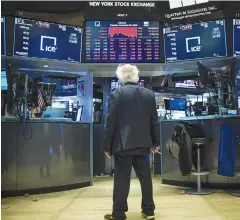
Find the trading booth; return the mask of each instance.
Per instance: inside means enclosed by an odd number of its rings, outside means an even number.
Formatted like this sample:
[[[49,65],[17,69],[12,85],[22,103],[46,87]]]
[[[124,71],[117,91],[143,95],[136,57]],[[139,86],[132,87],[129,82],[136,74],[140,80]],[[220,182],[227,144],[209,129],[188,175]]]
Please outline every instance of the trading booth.
[[[239,188],[240,152],[240,35],[240,3],[197,1],[191,5],[178,4],[173,5],[173,1],[165,2],[130,2],[85,2],[84,5],[76,3],[72,12],[65,11],[62,3],[57,6],[50,2],[48,7],[53,9],[52,14],[42,8],[31,11],[28,5],[10,7],[9,2],[4,2],[1,20],[1,88],[2,158],[2,195],[14,195],[24,192],[43,192],[67,189],[92,185],[94,176],[114,174],[113,161],[105,159],[102,140],[110,93],[124,85],[117,80],[115,72],[119,64],[128,63],[136,64],[140,71],[139,85],[153,90],[155,93],[160,125],[161,149],[159,153],[151,155],[151,164],[154,174],[161,175],[163,183],[176,185],[191,186],[197,181],[192,171],[189,175],[183,175],[179,161],[175,160],[168,147],[178,122],[196,125],[203,130],[204,138],[208,139],[201,151],[201,168],[197,174],[197,179],[205,169],[208,175],[203,174],[201,182],[210,188]],[[229,152],[230,163],[234,165],[234,174],[223,174],[219,171],[223,164],[220,160],[228,143],[223,144],[223,126],[228,126],[235,138],[236,151]],[[59,12],[55,13],[53,8],[62,6]]]

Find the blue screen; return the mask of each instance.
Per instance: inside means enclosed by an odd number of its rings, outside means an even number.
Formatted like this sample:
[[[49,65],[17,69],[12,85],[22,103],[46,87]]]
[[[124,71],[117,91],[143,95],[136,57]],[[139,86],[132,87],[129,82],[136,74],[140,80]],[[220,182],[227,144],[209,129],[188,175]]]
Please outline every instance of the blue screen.
[[[233,24],[233,43],[234,41],[233,49],[233,51],[234,49],[233,54],[239,56],[240,54],[240,19],[234,19]]]
[[[7,80],[6,71],[1,71],[1,90],[7,90],[8,88]]]
[[[188,60],[208,58],[219,57],[227,56],[226,43],[225,24],[225,20],[219,20],[217,21],[213,21],[174,27],[164,28],[163,33],[164,31],[165,62],[170,62]]]
[[[25,19],[19,18],[15,18],[15,34],[14,55],[19,56],[39,58],[68,61],[81,62],[82,33],[82,29],[78,27],[74,27],[63,25]]]
[[[5,17],[1,17],[1,55],[4,56],[6,55],[6,44],[5,40],[6,42],[5,35]]]
[[[186,100],[184,99],[173,99],[175,100],[170,100],[170,110],[172,110],[185,111],[186,105]]]
[[[150,63],[159,62],[159,49],[160,51],[159,42],[159,22],[155,21],[90,21],[86,21],[86,62],[94,63],[115,62],[141,62]]]

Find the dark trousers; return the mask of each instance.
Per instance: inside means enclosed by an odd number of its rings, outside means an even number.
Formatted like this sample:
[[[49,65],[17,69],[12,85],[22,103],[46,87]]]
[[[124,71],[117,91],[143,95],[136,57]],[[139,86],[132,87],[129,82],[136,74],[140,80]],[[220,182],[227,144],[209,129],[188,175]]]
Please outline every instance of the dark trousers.
[[[147,215],[153,215],[154,213],[155,207],[153,199],[153,195],[152,182],[151,176],[150,165],[147,157],[149,156],[148,154],[142,155],[131,155],[117,154],[114,156],[115,162],[114,183],[113,202],[113,211],[112,216],[117,220],[121,220],[126,218],[125,212],[128,212],[128,207],[127,200],[129,192],[130,186],[131,171],[133,167],[140,181],[142,193],[142,202],[141,207],[143,212]]]

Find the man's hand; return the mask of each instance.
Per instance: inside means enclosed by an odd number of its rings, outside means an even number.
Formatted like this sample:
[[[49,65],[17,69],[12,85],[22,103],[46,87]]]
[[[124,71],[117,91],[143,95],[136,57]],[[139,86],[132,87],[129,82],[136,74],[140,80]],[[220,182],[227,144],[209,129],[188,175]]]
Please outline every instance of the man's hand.
[[[106,156],[110,159],[111,159],[111,154],[108,152],[104,152]]]
[[[153,149],[154,153],[157,153],[159,151],[160,147],[161,146],[154,146]]]

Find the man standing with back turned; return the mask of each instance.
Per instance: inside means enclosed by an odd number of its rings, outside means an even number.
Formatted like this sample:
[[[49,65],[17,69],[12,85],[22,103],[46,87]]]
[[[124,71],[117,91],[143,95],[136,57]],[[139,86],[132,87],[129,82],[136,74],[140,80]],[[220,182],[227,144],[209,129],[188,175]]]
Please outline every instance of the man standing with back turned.
[[[125,211],[126,213],[128,210],[127,199],[129,194],[132,165],[140,181],[142,193],[142,216],[147,219],[154,219],[154,213],[155,207],[153,199],[153,193],[151,176],[150,165],[147,159],[150,153],[151,147],[156,152],[159,150],[160,136],[156,106],[155,96],[153,92],[145,88],[138,85],[139,78],[138,74],[139,72],[136,66],[127,64],[118,67],[116,74],[118,78],[124,85],[123,87],[116,90],[110,95],[108,114],[105,127],[104,144],[106,156],[110,158],[114,155],[115,166],[114,181],[113,204],[113,209],[112,214],[105,215],[105,220],[122,220],[126,219]]]

